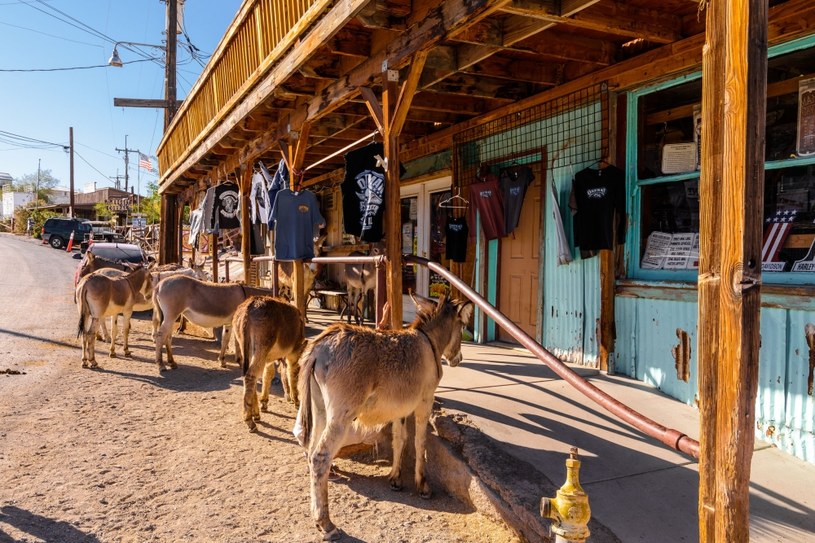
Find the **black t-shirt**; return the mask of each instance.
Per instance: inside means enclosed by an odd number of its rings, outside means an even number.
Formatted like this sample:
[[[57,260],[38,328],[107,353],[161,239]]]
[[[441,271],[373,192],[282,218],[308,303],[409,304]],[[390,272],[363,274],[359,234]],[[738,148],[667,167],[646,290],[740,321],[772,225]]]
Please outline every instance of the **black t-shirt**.
[[[384,147],[382,143],[373,143],[359,149],[348,152],[345,156],[346,168],[344,180],[341,186],[343,201],[344,231],[367,242],[376,242],[381,241],[383,234],[383,219],[385,184],[385,171],[381,166],[377,167],[377,156],[380,160],[384,158]]]
[[[528,186],[534,181],[534,175],[531,169],[527,166],[515,166],[501,171],[499,181],[502,193],[504,207],[505,233],[508,235],[514,231],[518,224],[520,217],[523,203]]]
[[[597,170],[586,168],[575,175],[573,186],[574,206],[577,212],[574,217],[575,231],[575,244],[583,251],[590,251],[614,248],[616,230],[616,243],[623,243],[625,230],[625,176],[623,171],[613,166]]]
[[[466,262],[466,257],[468,232],[468,228],[466,218],[462,216],[458,218],[448,216],[446,227],[446,258],[456,262]]]
[[[230,182],[218,184],[214,191],[213,214],[218,228],[222,230],[240,227],[240,193],[237,185]]]

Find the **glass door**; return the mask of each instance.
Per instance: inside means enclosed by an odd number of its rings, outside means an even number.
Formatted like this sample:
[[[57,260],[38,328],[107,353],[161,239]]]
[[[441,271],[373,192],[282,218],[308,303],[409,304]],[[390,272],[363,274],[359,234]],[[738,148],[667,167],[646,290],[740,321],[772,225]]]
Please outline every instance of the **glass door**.
[[[450,176],[420,184],[403,187],[401,191],[401,229],[402,253],[420,256],[447,266],[445,255],[446,247],[445,241],[446,210],[438,207],[440,201],[450,196]],[[426,267],[403,263],[402,275],[403,287],[403,321],[411,322],[415,315],[415,306],[407,294],[411,291],[425,297],[436,298],[449,291],[449,284],[440,275],[430,272]]]

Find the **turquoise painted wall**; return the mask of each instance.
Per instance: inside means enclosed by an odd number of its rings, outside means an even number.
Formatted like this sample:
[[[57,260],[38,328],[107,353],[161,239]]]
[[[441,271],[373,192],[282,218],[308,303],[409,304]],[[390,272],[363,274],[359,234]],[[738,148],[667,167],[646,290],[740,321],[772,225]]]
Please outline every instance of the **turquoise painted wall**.
[[[807,323],[815,324],[815,311],[762,306],[760,324],[761,342],[758,389],[756,403],[756,438],[773,444],[788,453],[809,462],[815,463],[815,398],[807,393],[809,351],[804,331]],[[618,296],[615,304],[617,337],[613,359],[615,372],[633,377],[656,387],[670,396],[690,405],[696,405],[698,388],[697,336],[698,308],[694,292],[689,292],[686,301],[664,300],[653,298]],[[674,359],[670,349],[678,343],[676,328],[681,328],[689,334],[691,343],[690,379],[687,384],[677,378]]]

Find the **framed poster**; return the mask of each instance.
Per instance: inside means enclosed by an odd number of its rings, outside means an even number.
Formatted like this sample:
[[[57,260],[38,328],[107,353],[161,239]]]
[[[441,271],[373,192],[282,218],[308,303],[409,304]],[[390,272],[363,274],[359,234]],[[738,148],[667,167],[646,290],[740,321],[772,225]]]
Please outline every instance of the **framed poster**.
[[[797,155],[802,156],[815,155],[815,78],[799,80],[798,120],[797,141]]]

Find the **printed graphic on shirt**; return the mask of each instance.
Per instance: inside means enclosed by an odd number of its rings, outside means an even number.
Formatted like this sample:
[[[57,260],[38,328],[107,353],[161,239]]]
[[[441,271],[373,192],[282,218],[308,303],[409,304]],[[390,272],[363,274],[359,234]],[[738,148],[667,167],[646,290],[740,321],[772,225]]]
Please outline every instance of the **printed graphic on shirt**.
[[[358,189],[356,195],[359,201],[361,231],[364,232],[373,228],[373,221],[383,203],[384,197],[384,176],[378,172],[370,170],[362,170],[355,178]]]
[[[220,207],[220,216],[227,219],[232,219],[237,218],[239,197],[237,191],[228,190],[218,195]]]

